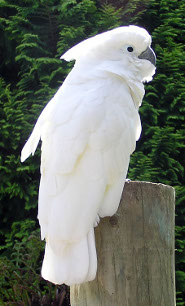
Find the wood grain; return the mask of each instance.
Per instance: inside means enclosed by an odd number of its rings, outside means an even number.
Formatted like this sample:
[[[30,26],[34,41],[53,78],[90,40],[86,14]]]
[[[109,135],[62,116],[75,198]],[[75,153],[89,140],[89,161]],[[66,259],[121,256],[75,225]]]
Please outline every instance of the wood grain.
[[[98,270],[96,280],[80,285],[71,286],[71,305],[74,306],[175,306],[174,253],[174,230],[175,208],[175,197],[173,188],[162,184],[157,184],[145,182],[131,182],[126,183],[124,189],[120,205],[117,213],[113,216],[102,219],[99,225],[96,229],[96,242],[98,258]]]

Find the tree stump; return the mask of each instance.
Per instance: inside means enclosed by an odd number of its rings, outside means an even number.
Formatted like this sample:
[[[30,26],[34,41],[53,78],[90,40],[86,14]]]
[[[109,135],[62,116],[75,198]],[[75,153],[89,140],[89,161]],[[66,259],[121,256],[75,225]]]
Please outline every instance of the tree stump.
[[[145,182],[134,182],[126,182],[118,211],[114,216],[101,219],[101,222],[95,230],[98,261],[98,267],[97,276],[94,281],[71,287],[71,305],[74,306],[175,306],[175,279],[174,256],[174,230],[175,208],[175,193],[172,187],[161,184],[157,184]]]

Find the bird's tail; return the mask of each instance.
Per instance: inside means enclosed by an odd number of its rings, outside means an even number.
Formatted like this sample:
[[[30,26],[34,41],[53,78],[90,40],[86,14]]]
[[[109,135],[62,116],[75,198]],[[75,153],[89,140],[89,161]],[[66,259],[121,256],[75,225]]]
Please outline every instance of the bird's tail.
[[[42,267],[42,277],[47,280],[55,284],[65,284],[70,286],[74,284],[78,284],[90,281],[94,279],[96,275],[97,267],[97,260],[95,244],[94,232],[94,228],[92,228],[87,235],[87,236],[78,242],[68,243],[63,247],[53,250],[49,241],[47,241],[45,251],[44,259]]]

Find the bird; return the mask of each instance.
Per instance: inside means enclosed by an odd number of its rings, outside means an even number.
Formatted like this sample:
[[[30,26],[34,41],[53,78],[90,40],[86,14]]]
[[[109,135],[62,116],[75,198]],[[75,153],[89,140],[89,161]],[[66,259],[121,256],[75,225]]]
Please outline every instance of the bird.
[[[141,124],[139,111],[145,92],[144,83],[151,81],[156,69],[156,57],[151,45],[151,36],[145,29],[134,25],[129,25],[116,28],[86,39],[73,47],[61,56],[62,61],[75,61],[74,66],[54,96],[42,111],[29,138],[22,149],[21,156],[21,162],[25,161],[29,156],[34,154],[38,144],[41,139],[41,174],[38,199],[38,217],[41,229],[41,239],[45,239],[45,252],[41,272],[43,278],[55,284],[65,284],[70,286],[94,280],[97,272],[97,258],[95,242],[94,229],[103,217],[114,215],[118,208],[127,174],[130,159],[141,133]]]

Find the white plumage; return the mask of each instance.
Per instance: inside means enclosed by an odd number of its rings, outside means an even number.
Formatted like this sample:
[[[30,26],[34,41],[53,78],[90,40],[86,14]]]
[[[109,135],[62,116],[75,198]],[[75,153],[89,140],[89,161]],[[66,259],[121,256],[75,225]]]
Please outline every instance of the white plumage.
[[[56,284],[66,283],[68,285],[76,284],[92,280],[96,277],[97,263],[94,235],[94,227],[99,223],[99,217],[110,216],[116,212],[121,196],[128,168],[130,156],[140,135],[141,127],[138,111],[144,95],[144,89],[143,82],[151,80],[155,70],[155,57],[150,48],[151,38],[145,29],[134,26],[116,28],[115,29],[88,39],[75,46],[65,53],[62,58],[68,61],[75,59],[76,63],[61,87],[42,112],[29,139],[22,150],[21,161],[23,162],[30,154],[35,152],[38,142],[42,139],[41,170],[38,216],[41,228],[42,239],[46,239],[46,247],[42,270],[42,277]]]

